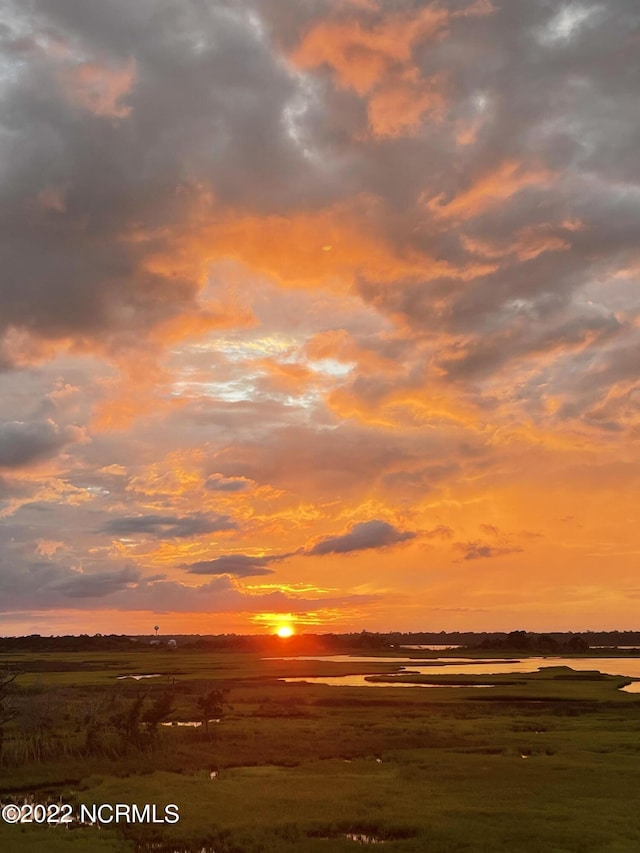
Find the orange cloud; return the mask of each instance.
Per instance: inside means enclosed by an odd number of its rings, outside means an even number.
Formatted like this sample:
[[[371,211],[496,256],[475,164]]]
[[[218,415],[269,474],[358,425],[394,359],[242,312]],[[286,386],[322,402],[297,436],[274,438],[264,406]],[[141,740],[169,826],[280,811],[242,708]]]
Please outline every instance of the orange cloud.
[[[332,69],[339,86],[355,90],[361,96],[370,92],[389,70],[400,65],[407,65],[412,58],[415,47],[425,40],[436,38],[443,34],[451,20],[460,17],[489,15],[496,10],[489,0],[478,0],[467,7],[454,12],[435,5],[424,6],[420,9],[392,14],[367,22],[366,18],[345,18],[322,20],[310,29],[289,58],[300,68],[314,68],[325,64]],[[382,8],[367,4],[363,8],[375,12]]]
[[[105,357],[116,371],[116,375],[98,380],[104,394],[103,399],[94,406],[91,428],[98,431],[125,429],[140,416],[165,413],[185,404],[185,399],[170,396],[170,389],[175,379],[175,372],[162,360],[168,348],[182,342],[201,339],[214,330],[226,328],[246,328],[256,322],[252,313],[245,307],[221,300],[212,300],[196,305],[155,325],[142,340],[131,340],[129,347],[116,350],[108,342],[104,345]],[[102,349],[98,342],[96,350]]]
[[[273,359],[260,359],[253,363],[257,368],[266,371],[270,385],[273,389],[283,393],[294,393],[299,394],[306,386],[317,384],[318,377],[316,373],[303,364],[296,362],[284,362]]]
[[[440,120],[444,113],[445,101],[441,92],[442,82],[439,77],[427,81],[418,79],[416,74],[413,70],[381,85],[370,97],[367,108],[369,125],[374,135],[384,137],[397,137],[417,131],[424,116],[429,115],[432,120]]]
[[[440,394],[424,389],[409,390],[405,389],[391,391],[378,400],[368,401],[354,395],[350,389],[337,389],[328,396],[327,402],[332,411],[342,418],[354,418],[367,425],[387,428],[422,427],[444,422],[463,425],[472,429],[478,427],[477,415],[471,406],[451,395]]]
[[[171,344],[205,337],[210,331],[231,328],[235,329],[248,328],[256,324],[256,320],[252,312],[241,305],[234,305],[230,301],[216,300],[211,300],[194,307],[190,310],[171,317],[155,326],[149,336],[148,340],[162,349]]]
[[[223,258],[233,258],[289,287],[326,287],[342,293],[360,277],[379,284],[393,284],[399,281],[429,281],[443,276],[466,281],[492,272],[497,268],[495,264],[466,264],[460,267],[413,248],[394,245],[393,239],[385,230],[389,225],[382,220],[378,200],[370,196],[362,196],[350,201],[316,212],[302,212],[290,217],[230,213],[210,226],[203,225],[199,237],[184,237],[183,251],[189,251],[194,258],[205,257],[210,262]],[[326,245],[331,245],[331,251],[323,250]]]
[[[154,353],[140,350],[123,354],[117,361],[118,374],[113,377],[100,379],[97,384],[104,390],[104,398],[96,404],[90,424],[92,430],[98,431],[121,430],[129,426],[137,417],[152,412],[166,411],[168,407],[173,407],[181,401],[168,399],[160,400],[161,389],[166,388],[169,380],[167,372],[158,364]]]
[[[374,196],[361,196],[353,200],[316,212],[302,212],[292,216],[259,216],[254,214],[229,212],[222,216],[211,210],[209,223],[202,221],[195,231],[178,238],[180,252],[193,260],[194,265],[225,258],[233,258],[288,286],[328,286],[344,292],[345,286],[354,282],[356,276],[363,275],[377,282],[393,282],[399,279],[422,280],[451,272],[451,265],[410,249],[399,250],[384,236],[379,202]],[[323,250],[330,245],[331,251]]]
[[[504,162],[497,168],[481,177],[468,189],[459,193],[447,201],[444,192],[430,199],[422,198],[428,209],[439,219],[464,221],[480,214],[507,200],[523,189],[534,186],[546,187],[555,176],[552,172],[544,168],[528,168],[521,163],[510,160]]]
[[[320,210],[300,211],[290,215],[262,215],[220,206],[212,196],[196,187],[193,200],[185,212],[185,223],[172,231],[139,229],[122,235],[121,240],[135,242],[145,257],[143,270],[166,279],[168,287],[175,289],[176,279],[203,288],[207,285],[212,264],[232,260],[244,265],[246,271],[225,272],[226,277],[235,277],[243,285],[247,267],[287,287],[311,289],[321,287],[346,295],[350,287],[361,277],[378,284],[394,284],[400,281],[425,282],[442,276],[467,281],[495,270],[497,265],[485,263],[458,266],[407,245],[398,245],[380,199],[372,194],[363,194]],[[201,312],[209,315],[212,327],[226,324],[225,312],[230,313],[232,323],[248,325],[253,321],[249,310],[229,307],[224,303]],[[193,321],[168,320],[166,325],[182,326]],[[243,301],[235,294],[236,303]]]
[[[392,138],[415,133],[426,114],[439,119],[443,116],[445,104],[439,79],[423,80],[414,61],[414,52],[422,42],[442,37],[454,18],[492,14],[494,7],[486,0],[479,0],[462,10],[453,11],[434,5],[407,12],[390,13],[385,16],[336,17],[320,21],[309,30],[289,58],[298,68],[309,69],[328,66],[338,87],[355,91],[359,96],[367,99],[368,127],[375,136]],[[380,7],[368,7],[371,12],[381,12]]]
[[[395,359],[386,357],[371,349],[367,349],[357,344],[345,329],[332,329],[314,334],[307,342],[304,348],[304,355],[312,362],[330,359],[346,365],[356,364],[360,373],[397,373],[402,370],[402,366]]]
[[[411,58],[415,45],[427,38],[433,38],[443,31],[449,21],[450,13],[444,9],[428,6],[415,13],[389,15],[380,21],[367,26],[357,19],[335,20],[324,20],[315,25],[305,36],[290,58],[300,68],[313,68],[327,64],[333,71],[339,86],[352,89],[362,96],[369,92],[394,65],[407,63]]]
[[[511,241],[499,243],[487,241],[464,235],[461,239],[464,246],[468,251],[486,258],[503,258],[513,257],[521,261],[534,259],[544,252],[570,250],[571,244],[556,231],[565,227],[551,224],[544,224],[539,226],[533,226],[521,229],[517,232]]]

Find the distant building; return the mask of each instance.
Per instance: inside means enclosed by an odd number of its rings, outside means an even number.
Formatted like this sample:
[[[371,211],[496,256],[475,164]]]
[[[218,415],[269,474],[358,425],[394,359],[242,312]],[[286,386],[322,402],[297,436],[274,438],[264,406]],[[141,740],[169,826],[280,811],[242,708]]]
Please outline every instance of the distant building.
[[[177,647],[177,643],[175,639],[169,639],[167,645],[169,650],[175,650]]]

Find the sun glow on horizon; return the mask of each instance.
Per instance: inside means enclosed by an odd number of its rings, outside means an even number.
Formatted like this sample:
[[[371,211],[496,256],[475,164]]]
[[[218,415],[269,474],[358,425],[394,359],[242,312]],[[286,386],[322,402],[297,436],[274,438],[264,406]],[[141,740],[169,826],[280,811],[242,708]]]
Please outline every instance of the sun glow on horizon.
[[[287,638],[292,636],[294,632],[292,627],[288,625],[281,625],[277,630],[277,636],[281,638]]]

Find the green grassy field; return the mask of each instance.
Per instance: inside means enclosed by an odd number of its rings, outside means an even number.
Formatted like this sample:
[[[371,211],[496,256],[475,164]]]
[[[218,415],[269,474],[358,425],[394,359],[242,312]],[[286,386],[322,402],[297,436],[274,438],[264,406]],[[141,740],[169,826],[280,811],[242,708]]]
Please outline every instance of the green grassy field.
[[[56,853],[125,851],[245,853],[351,851],[380,845],[384,850],[435,853],[617,853],[640,850],[640,697],[618,691],[629,680],[553,666],[529,675],[473,676],[399,675],[392,657],[388,664],[265,660],[254,654],[142,651],[134,653],[5,654],[3,663],[22,672],[12,698],[18,716],[6,725],[0,777],[0,802],[21,802],[30,794],[37,802],[62,801],[72,804],[156,804],[160,815],[169,802],[179,807],[180,821],[174,824],[124,823],[99,828],[0,824],[0,850]],[[146,734],[105,723],[126,713],[141,696],[147,708],[168,689],[174,698],[168,721],[196,721],[198,697],[217,687],[224,689],[228,704],[206,733],[202,727],[160,726]],[[426,681],[448,685],[437,689],[357,688],[278,683],[277,677],[374,672],[381,678]],[[116,675],[161,673],[161,677],[138,682],[116,679]],[[480,690],[464,684],[485,682],[497,686]]]

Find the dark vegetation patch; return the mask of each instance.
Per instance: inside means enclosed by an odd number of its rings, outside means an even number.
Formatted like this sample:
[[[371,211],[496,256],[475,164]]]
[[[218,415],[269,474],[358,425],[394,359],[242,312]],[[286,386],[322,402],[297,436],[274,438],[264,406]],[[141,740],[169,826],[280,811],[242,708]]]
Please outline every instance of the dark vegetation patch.
[[[92,672],[111,670],[118,671],[122,666],[122,660],[115,659],[111,660],[69,660],[50,658],[22,658],[15,668],[22,672],[81,672],[85,671]],[[6,669],[11,670],[11,662],[5,662]]]
[[[613,676],[594,671],[577,671],[570,673],[560,673],[552,676],[554,680],[594,681],[610,681]]]

